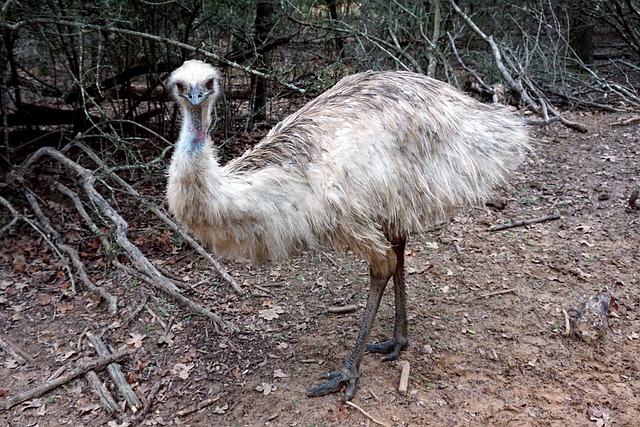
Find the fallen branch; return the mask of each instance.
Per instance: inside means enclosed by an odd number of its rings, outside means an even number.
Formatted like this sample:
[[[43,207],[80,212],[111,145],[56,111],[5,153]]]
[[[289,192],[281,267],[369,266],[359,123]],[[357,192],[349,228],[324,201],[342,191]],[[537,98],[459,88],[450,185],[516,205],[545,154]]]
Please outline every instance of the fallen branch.
[[[99,378],[95,371],[91,370],[85,374],[85,378],[88,382],[92,388],[94,392],[99,398],[102,408],[109,413],[120,412],[121,408],[120,407],[112,395]]]
[[[407,361],[403,361],[399,363],[402,367],[402,370],[399,384],[398,389],[399,393],[406,395],[406,394],[408,390],[408,384],[410,372],[410,363]]]
[[[33,211],[36,215],[42,225],[52,238],[54,243],[58,248],[66,253],[70,258],[84,285],[91,291],[101,296],[109,304],[109,312],[114,315],[117,311],[117,299],[102,287],[94,285],[86,272],[84,265],[80,258],[76,249],[62,242],[62,238],[57,230],[52,227],[49,220],[41,209],[34,195],[28,190],[25,195],[30,204]],[[67,188],[68,192],[72,191]],[[61,183],[60,187],[64,187]],[[75,287],[71,288],[75,291]]]
[[[15,359],[18,364],[23,365],[26,363],[26,359],[16,351],[10,343],[1,338],[0,339],[0,348],[2,348],[11,358]]]
[[[143,299],[142,301],[131,314],[129,314],[125,320],[122,323],[121,327],[126,328],[139,314],[144,308],[146,305],[147,301],[147,297],[143,295]]]
[[[73,144],[84,151],[106,173],[109,177],[113,179],[128,192],[141,200],[144,205],[175,232],[176,232],[208,262],[212,265],[224,280],[231,285],[238,295],[244,295],[244,291],[234,278],[229,275],[221,264],[214,258],[208,252],[179,225],[171,219],[156,206],[148,202],[132,187],[115,173],[112,168],[106,165],[93,150],[84,144],[76,140]]]
[[[546,222],[548,221],[557,220],[561,218],[561,214],[552,214],[547,216],[543,217],[526,220],[517,221],[505,224],[496,225],[488,228],[487,231],[491,232],[496,231],[518,227],[523,226],[530,225],[536,223]]]
[[[636,189],[632,191],[628,200],[628,204],[630,208],[635,209],[640,209],[640,203],[638,203],[639,193],[639,191],[640,190]]]
[[[623,120],[619,120],[621,121],[611,123],[610,126],[626,126],[637,121],[640,121],[640,115]]]
[[[391,427],[391,426],[380,421],[376,419],[376,418],[369,414],[363,409],[354,403],[350,401],[346,401],[346,404],[356,409],[361,412],[364,416],[368,418],[375,423],[381,425],[385,427]]]
[[[134,425],[140,424],[148,412],[155,396],[159,390],[161,385],[161,381],[156,381],[152,387],[148,395],[145,403],[142,409],[136,416],[134,420]]]
[[[562,312],[564,316],[565,324],[565,330],[563,334],[565,336],[570,336],[571,332],[571,325],[569,316],[566,310],[563,307]]]
[[[78,175],[80,183],[88,196],[101,213],[110,219],[115,226],[113,232],[117,243],[126,253],[130,261],[137,269],[130,268],[152,285],[175,299],[192,310],[209,318],[216,324],[222,327],[238,331],[237,327],[198,304],[185,297],[172,281],[162,274],[127,237],[128,224],[115,210],[94,187],[94,183],[97,179],[90,171],[70,159],[61,152],[50,147],[42,147],[25,160],[21,166],[13,171],[6,181],[15,186],[26,186],[24,177],[42,157],[49,156]],[[102,234],[94,224],[91,230],[99,236]],[[115,256],[112,262],[117,266],[119,262]],[[78,211],[85,217],[86,212],[82,209]]]
[[[54,243],[51,239],[49,235],[48,230],[43,230],[41,226],[35,223],[25,216],[16,210],[9,201],[0,196],[0,203],[8,209],[14,216],[16,218],[23,221],[33,228],[43,239],[50,246],[52,250],[61,260],[66,261],[60,252],[58,247]],[[74,288],[74,278],[72,274],[68,265],[64,265],[64,269],[66,270],[70,280],[72,289]]]
[[[343,314],[353,312],[357,310],[359,306],[355,305],[348,305],[344,306],[330,307],[326,310],[331,313],[338,314]]]
[[[515,289],[508,289],[504,290],[496,291],[484,294],[479,296],[478,298],[487,298],[493,296],[506,294],[511,293],[515,293]]]
[[[114,382],[116,387],[131,409],[134,414],[141,408],[142,404],[127,382],[118,364],[112,362],[107,368],[111,378]],[[110,352],[100,338],[87,331],[86,335],[96,351],[99,355],[105,357],[110,355]]]
[[[222,397],[222,393],[216,396],[199,402],[195,405],[189,408],[181,410],[176,413],[177,416],[184,416],[198,411],[218,401]]]
[[[0,410],[7,410],[18,404],[41,395],[58,387],[91,370],[99,369],[109,364],[122,359],[129,355],[129,351],[125,348],[106,357],[102,357],[80,363],[72,370],[67,374],[47,382],[32,389],[19,394],[5,401],[0,401]]]

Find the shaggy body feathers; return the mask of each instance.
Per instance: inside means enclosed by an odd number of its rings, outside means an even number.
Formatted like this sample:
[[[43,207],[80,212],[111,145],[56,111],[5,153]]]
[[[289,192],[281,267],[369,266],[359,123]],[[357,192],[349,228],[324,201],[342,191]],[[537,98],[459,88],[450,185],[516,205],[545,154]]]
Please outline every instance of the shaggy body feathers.
[[[169,172],[168,201],[175,216],[196,236],[211,247],[217,255],[227,258],[242,257],[260,261],[288,258],[302,250],[328,245],[338,249],[349,248],[370,262],[385,255],[392,241],[422,232],[460,207],[479,203],[488,197],[492,188],[503,181],[521,161],[527,146],[527,137],[520,122],[500,107],[481,104],[441,82],[410,72],[368,72],[347,77],[274,127],[262,141],[242,156],[221,167],[216,159],[216,151],[207,135],[214,100],[196,117],[183,117],[183,128]],[[200,78],[209,70],[216,82],[219,77],[211,66],[196,61],[189,61],[172,75],[171,82]]]
[[[328,381],[308,391],[310,397],[339,391],[346,385],[345,399],[350,401],[355,395],[361,360],[365,350],[387,354],[383,360],[394,360],[408,344],[408,329],[404,275],[404,247],[409,235],[423,231],[461,206],[478,203],[520,163],[527,147],[527,138],[520,122],[499,107],[483,105],[442,83],[417,74],[402,72],[368,72],[347,77],[273,128],[261,142],[242,156],[221,167],[208,134],[213,104],[219,92],[216,69],[199,61],[188,61],[169,78],[176,98],[183,108],[182,129],[169,170],[168,203],[177,219],[219,255],[230,258],[243,257],[259,261],[286,258],[302,250],[330,245],[338,249],[350,248],[370,263],[370,292],[354,349],[340,370],[321,376]],[[393,276],[396,311],[393,336],[389,340],[367,346],[366,342],[385,288]]]

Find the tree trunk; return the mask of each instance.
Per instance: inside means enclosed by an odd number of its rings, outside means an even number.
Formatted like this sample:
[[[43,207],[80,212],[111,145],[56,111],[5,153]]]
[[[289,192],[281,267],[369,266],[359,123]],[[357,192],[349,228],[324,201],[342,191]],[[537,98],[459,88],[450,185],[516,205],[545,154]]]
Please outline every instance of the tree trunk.
[[[326,4],[328,8],[330,18],[332,22],[338,21],[338,4],[340,0],[326,0]],[[344,51],[343,53],[344,44],[342,36],[338,33],[333,39],[335,51],[339,58],[344,58]]]
[[[594,46],[593,35],[595,26],[591,17],[587,12],[595,6],[591,1],[578,0],[570,3],[569,8],[569,18],[570,22],[569,41],[570,46],[581,61],[588,65],[593,62]]]
[[[272,1],[267,0],[259,0],[256,5],[256,14],[254,26],[254,44],[256,48],[264,44],[268,39],[273,27],[273,16],[274,14]],[[261,77],[252,76],[253,97],[252,108],[252,113],[254,121],[264,121],[266,118],[266,107],[268,99],[269,85],[269,81]],[[267,73],[269,66],[269,53],[265,52],[257,57],[255,65],[255,69],[262,72]]]

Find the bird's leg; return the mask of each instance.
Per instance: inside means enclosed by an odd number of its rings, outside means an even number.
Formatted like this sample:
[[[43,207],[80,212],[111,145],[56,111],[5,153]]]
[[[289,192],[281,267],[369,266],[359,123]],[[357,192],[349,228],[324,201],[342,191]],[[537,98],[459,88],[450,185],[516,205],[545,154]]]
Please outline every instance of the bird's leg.
[[[401,351],[407,347],[408,343],[407,310],[406,312],[406,293],[404,277],[404,252],[406,240],[402,239],[394,243],[393,249],[397,259],[396,268],[393,276],[395,299],[395,314],[394,333],[392,338],[382,342],[367,345],[367,351],[374,353],[387,353],[383,360],[384,361],[394,360],[399,356]]]
[[[355,395],[358,377],[359,366],[364,352],[366,343],[386,285],[395,270],[396,258],[394,251],[389,250],[383,259],[372,262],[370,268],[370,290],[365,311],[354,349],[340,370],[325,374],[320,378],[330,380],[310,390],[306,394],[311,397],[319,396],[339,391],[346,384],[344,401],[351,400]]]

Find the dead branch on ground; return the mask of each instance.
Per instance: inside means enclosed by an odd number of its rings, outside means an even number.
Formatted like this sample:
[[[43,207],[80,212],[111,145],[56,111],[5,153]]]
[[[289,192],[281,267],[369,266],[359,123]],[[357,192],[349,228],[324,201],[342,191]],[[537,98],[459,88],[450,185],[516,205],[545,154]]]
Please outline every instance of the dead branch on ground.
[[[640,202],[638,202],[639,195],[639,191],[640,190],[636,189],[632,191],[628,200],[628,204],[630,208],[635,209],[640,209]]]
[[[510,223],[497,225],[488,228],[487,231],[491,232],[496,231],[507,229],[539,223],[549,221],[556,220],[561,218],[560,214],[551,214],[543,217],[525,220],[515,221]]]
[[[409,361],[401,361],[400,364],[402,368],[400,380],[398,388],[398,392],[406,396],[408,389],[408,384],[410,373],[410,365]]]
[[[120,394],[122,395],[134,414],[142,407],[142,404],[135,393],[134,393],[121,370],[119,364],[115,363],[111,363],[107,368],[108,372]],[[103,357],[109,356],[111,353],[107,348],[100,338],[88,332],[85,334],[98,354]]]
[[[346,401],[345,403],[350,406],[356,409],[360,412],[366,417],[375,423],[385,427],[390,427],[389,425],[383,422],[378,420],[363,409],[361,407],[350,401]]]
[[[237,330],[235,326],[202,306],[185,297],[172,281],[160,272],[127,237],[127,223],[104,198],[96,189],[94,183],[99,180],[88,170],[72,160],[59,151],[49,147],[43,147],[27,158],[22,165],[13,170],[7,180],[9,184],[24,191],[28,186],[26,182],[26,176],[32,172],[36,164],[44,157],[52,158],[71,172],[78,176],[78,183],[99,213],[110,220],[112,233],[119,248],[123,249],[133,267],[122,264],[117,257],[113,257],[112,264],[120,269],[146,281],[158,289],[172,297],[195,312],[205,316],[221,327]],[[70,190],[54,182],[54,187],[59,189],[71,197],[79,213],[87,223],[92,232],[101,239],[105,250],[112,246],[84,209],[78,197]],[[8,207],[3,198],[0,202]],[[52,242],[53,246],[60,247]],[[47,218],[41,218],[42,222]]]
[[[331,313],[336,314],[344,314],[353,312],[357,310],[359,306],[355,305],[348,305],[344,306],[330,307],[326,310]]]
[[[50,222],[42,210],[33,193],[29,190],[26,190],[25,195],[33,211],[41,224],[53,240],[53,242],[58,248],[67,253],[85,286],[91,291],[99,295],[108,302],[109,312],[114,315],[117,311],[117,299],[103,288],[93,284],[88,275],[81,260],[77,250],[69,245],[63,243],[60,233],[52,227]],[[75,287],[72,285],[72,291],[75,292]]]
[[[478,298],[487,298],[493,296],[501,295],[511,293],[515,293],[515,289],[505,289],[507,290],[503,290],[486,293],[479,296]]]
[[[126,191],[137,199],[141,201],[143,205],[153,213],[175,232],[176,232],[208,262],[212,265],[224,280],[231,285],[238,295],[244,295],[244,291],[234,278],[228,274],[223,266],[210,254],[178,224],[170,218],[155,205],[145,200],[138,192],[119,176],[90,148],[76,139],[70,146],[76,146],[84,151],[103,171]]]
[[[51,381],[46,382],[32,389],[19,394],[5,401],[0,401],[0,410],[8,410],[16,405],[25,401],[41,395],[56,388],[89,371],[99,369],[111,363],[122,359],[129,355],[128,349],[122,349],[110,355],[82,362],[65,375],[59,377]]]
[[[221,398],[223,394],[220,394],[216,396],[197,403],[197,404],[185,409],[181,410],[176,413],[177,416],[185,416],[203,409],[208,406],[216,402]]]
[[[142,409],[136,416],[134,420],[134,425],[141,423],[151,407],[152,402],[159,390],[161,385],[161,381],[156,381],[153,385],[148,395],[147,396],[146,401]]]
[[[0,337],[0,348],[4,350],[11,358],[15,359],[18,364],[23,365],[26,363],[26,359],[15,349],[14,350],[14,345],[12,345],[7,341]]]
[[[99,378],[97,374],[93,369],[85,374],[85,378],[88,382],[96,395],[98,396],[101,403],[101,407],[106,411],[110,413],[118,412],[122,411],[120,407],[117,403],[112,395]]]

